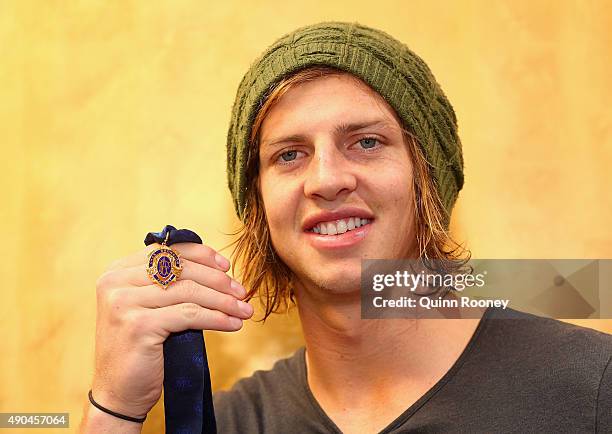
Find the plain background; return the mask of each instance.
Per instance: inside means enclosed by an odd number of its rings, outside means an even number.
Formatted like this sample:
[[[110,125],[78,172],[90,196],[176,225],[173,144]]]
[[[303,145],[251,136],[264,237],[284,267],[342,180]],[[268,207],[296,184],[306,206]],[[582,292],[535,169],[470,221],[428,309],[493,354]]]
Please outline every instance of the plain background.
[[[464,149],[466,183],[453,214],[452,229],[460,240],[466,240],[476,258],[612,258],[612,174],[612,111],[608,108],[611,91],[612,1],[313,1],[309,2],[265,1],[43,1],[26,0],[0,3],[0,116],[2,199],[0,241],[2,245],[0,318],[2,346],[0,361],[0,412],[71,412],[72,428],[77,428],[92,376],[95,320],[95,281],[110,261],[142,248],[144,235],[167,224],[194,229],[217,250],[228,244],[237,225],[225,178],[225,142],[230,111],[239,81],[251,62],[275,39],[297,27],[325,20],[357,21],[389,32],[425,59],[456,109]],[[214,389],[229,387],[235,380],[292,353],[302,343],[295,314],[277,316],[264,326],[250,322],[240,334],[206,333]],[[145,432],[161,431],[163,410],[158,404],[145,425]],[[580,321],[592,327],[612,332],[612,321]]]

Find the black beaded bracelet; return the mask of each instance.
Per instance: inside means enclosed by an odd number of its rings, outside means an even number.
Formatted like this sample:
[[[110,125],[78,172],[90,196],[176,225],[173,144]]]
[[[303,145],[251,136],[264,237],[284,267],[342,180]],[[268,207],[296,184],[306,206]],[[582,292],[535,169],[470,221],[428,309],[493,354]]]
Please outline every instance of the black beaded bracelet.
[[[104,407],[99,404],[93,399],[92,390],[90,390],[88,394],[89,400],[93,406],[106,413],[121,419],[129,421],[138,423],[142,423],[146,420],[146,416],[142,418],[137,418],[120,414],[108,409]]]

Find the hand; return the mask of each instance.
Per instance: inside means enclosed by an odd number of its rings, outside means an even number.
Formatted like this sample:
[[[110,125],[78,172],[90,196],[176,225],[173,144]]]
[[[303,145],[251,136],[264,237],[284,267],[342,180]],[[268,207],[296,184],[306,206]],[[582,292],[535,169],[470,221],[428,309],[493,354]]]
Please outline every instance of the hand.
[[[246,294],[245,288],[226,274],[230,266],[229,262],[210,247],[194,243],[180,243],[172,245],[172,249],[180,253],[183,269],[178,281],[173,283],[165,290],[153,284],[145,269],[147,254],[161,245],[154,244],[137,253],[114,262],[97,281],[97,309],[95,371],[92,392],[95,400],[105,407],[128,416],[144,417],[160,398],[163,384],[163,343],[170,333],[192,329],[230,331],[238,331],[242,326],[242,320],[252,317],[253,307],[242,301]]]

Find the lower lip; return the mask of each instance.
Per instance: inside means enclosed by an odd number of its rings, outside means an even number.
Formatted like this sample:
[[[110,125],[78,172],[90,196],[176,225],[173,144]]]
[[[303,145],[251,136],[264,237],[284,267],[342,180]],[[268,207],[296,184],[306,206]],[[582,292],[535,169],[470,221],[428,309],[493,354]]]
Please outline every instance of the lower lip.
[[[312,232],[305,232],[308,240],[312,246],[318,249],[337,249],[355,246],[357,244],[363,240],[369,232],[373,222],[371,222],[365,225],[338,235],[323,235]]]

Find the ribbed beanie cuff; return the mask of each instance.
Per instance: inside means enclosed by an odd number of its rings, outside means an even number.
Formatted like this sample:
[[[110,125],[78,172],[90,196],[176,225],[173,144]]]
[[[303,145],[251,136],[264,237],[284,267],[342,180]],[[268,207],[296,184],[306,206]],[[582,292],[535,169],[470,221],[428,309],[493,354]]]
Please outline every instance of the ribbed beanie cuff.
[[[457,120],[454,110],[425,62],[403,44],[385,33],[356,23],[326,22],[300,28],[276,41],[252,65],[240,83],[232,112],[227,141],[227,166],[228,182],[238,217],[243,220],[248,185],[247,168],[251,130],[255,118],[267,94],[279,81],[297,71],[310,66],[323,65],[346,71],[360,78],[381,95],[396,112],[406,128],[416,136],[430,165],[439,195],[449,217],[457,196],[463,185],[463,161],[460,140],[457,133]]]

